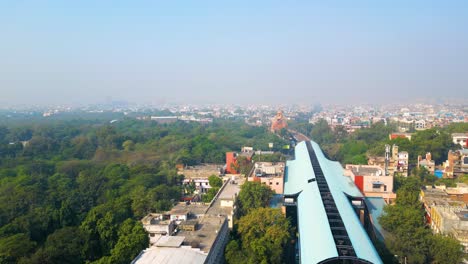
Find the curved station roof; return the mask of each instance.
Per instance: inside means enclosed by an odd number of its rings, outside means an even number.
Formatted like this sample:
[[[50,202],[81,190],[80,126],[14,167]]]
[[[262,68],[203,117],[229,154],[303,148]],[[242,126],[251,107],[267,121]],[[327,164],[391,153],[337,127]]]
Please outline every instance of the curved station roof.
[[[362,225],[351,203],[351,198],[363,198],[362,194],[349,177],[343,177],[343,169],[339,163],[326,159],[318,144],[312,141],[306,141],[298,144],[295,149],[295,159],[287,162],[285,177],[285,187],[284,192],[285,198],[294,197],[297,208],[297,224],[299,235],[299,255],[301,263],[382,263],[380,258]]]

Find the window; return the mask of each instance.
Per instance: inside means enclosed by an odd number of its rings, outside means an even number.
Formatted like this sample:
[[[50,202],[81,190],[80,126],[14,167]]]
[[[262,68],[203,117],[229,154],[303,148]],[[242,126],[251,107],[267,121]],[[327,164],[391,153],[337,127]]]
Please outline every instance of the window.
[[[372,188],[374,192],[379,192],[381,191],[381,187],[382,183],[378,182],[380,183],[374,183],[372,184]]]
[[[387,186],[385,184],[384,186],[384,192],[388,191],[387,190]]]
[[[269,185],[272,185],[272,182],[269,182]]]
[[[279,185],[279,182],[276,182],[276,185]]]

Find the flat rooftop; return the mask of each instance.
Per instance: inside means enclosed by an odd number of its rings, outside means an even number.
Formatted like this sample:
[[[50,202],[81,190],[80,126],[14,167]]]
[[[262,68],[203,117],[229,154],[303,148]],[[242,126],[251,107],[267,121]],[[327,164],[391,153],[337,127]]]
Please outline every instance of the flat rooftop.
[[[176,214],[180,212],[186,211],[190,214],[197,215],[201,215],[205,213],[209,206],[208,205],[192,203],[188,204],[184,203],[179,203],[172,208],[171,212],[175,212]]]
[[[377,166],[373,165],[355,165],[347,164],[346,167],[346,169],[348,169],[352,171],[354,175],[369,176],[385,176],[384,170]]]
[[[132,264],[197,264],[204,263],[208,255],[199,250],[188,247],[175,248],[165,247],[151,247],[141,252],[139,256],[132,261]]]
[[[189,246],[194,242],[198,244],[198,248],[199,248],[204,252],[208,254],[217,236],[218,231],[220,230],[224,222],[227,221],[225,217],[219,216],[211,216],[207,215],[202,218],[198,224],[198,229],[195,231],[187,231],[181,230],[177,232],[175,236],[184,237],[183,244]]]
[[[183,174],[184,175],[186,179],[199,178],[203,178],[207,179],[209,176],[214,175],[219,175],[221,167],[222,169],[224,165],[220,164],[203,164],[201,165],[193,166],[189,166],[179,169],[178,172],[179,175]]]
[[[232,210],[232,208],[225,207],[221,207],[221,200],[234,200],[235,196],[235,195],[239,194],[240,190],[240,187],[245,180],[244,178],[239,177],[234,180],[234,183],[231,178],[229,181],[220,192],[218,196],[215,201],[213,201],[207,212],[207,214],[212,215],[226,215],[231,214]]]

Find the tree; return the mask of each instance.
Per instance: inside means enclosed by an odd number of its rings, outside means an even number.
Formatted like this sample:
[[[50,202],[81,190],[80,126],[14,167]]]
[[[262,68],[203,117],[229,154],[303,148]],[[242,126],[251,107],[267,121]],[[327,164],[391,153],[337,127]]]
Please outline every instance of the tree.
[[[127,140],[123,142],[122,146],[125,151],[133,151],[135,147],[135,143],[131,140]]]
[[[49,264],[56,263],[56,264],[63,263],[74,263],[78,264],[83,262],[83,257],[81,249],[84,239],[80,231],[77,227],[66,227],[55,231],[53,234],[49,235],[45,244],[44,247],[37,251],[27,262],[32,263],[45,263]]]
[[[279,209],[265,208],[258,208],[252,210],[245,216],[239,220],[238,229],[242,242],[242,248],[247,258],[245,263],[281,263],[283,249],[287,244],[291,237],[290,228],[290,223],[284,216]],[[235,247],[233,244],[231,247]]]
[[[310,134],[312,140],[313,140],[319,144],[324,144],[333,143],[334,141],[333,137],[333,133],[326,120],[322,119],[321,119],[316,123],[315,123]]]
[[[241,264],[245,263],[246,257],[246,256],[242,250],[242,249],[237,240],[232,240],[226,245],[225,252],[225,259],[228,264]]]
[[[430,230],[426,228],[424,220],[424,212],[418,198],[421,184],[416,177],[410,177],[406,178],[396,178],[397,194],[396,205],[387,205],[384,209],[384,214],[380,217],[379,222],[385,230],[389,232],[386,238],[385,243],[388,249],[395,255],[399,256],[400,262],[405,260],[409,263],[459,263],[463,257],[462,248],[458,241],[450,238],[433,235]]]
[[[208,189],[207,193],[202,196],[203,202],[208,203],[210,203],[216,195],[219,190],[219,187],[215,187]]]
[[[36,243],[30,240],[26,234],[19,233],[14,235],[0,238],[0,263],[14,263],[21,257],[27,256],[33,250],[36,245]]]
[[[126,219],[122,224],[119,229],[118,234],[119,238],[117,243],[111,252],[110,263],[115,264],[123,264],[130,263],[141,251],[147,247],[149,243],[149,239],[148,235],[140,223],[130,219]]]
[[[424,184],[432,185],[433,184],[436,182],[437,178],[435,175],[430,174],[430,172],[424,167],[416,167],[411,171],[411,175],[416,177]]]
[[[274,192],[267,186],[262,184],[258,182],[252,182],[248,181],[241,186],[241,190],[239,194],[240,212],[241,215],[244,215],[248,213],[252,210],[257,208],[264,207],[268,206],[269,202],[271,199]]]
[[[236,170],[241,174],[246,175],[246,177],[252,168],[253,164],[247,157],[239,155],[236,159],[236,165],[238,166]]]
[[[210,177],[209,175],[208,181],[209,179],[209,184],[212,188],[215,187],[213,188],[218,188],[222,186],[223,182],[221,178],[215,175],[211,175]]]
[[[430,251],[433,264],[434,263],[440,264],[444,264],[461,263],[464,257],[463,246],[456,240],[452,238],[438,235],[434,235],[430,241]]]

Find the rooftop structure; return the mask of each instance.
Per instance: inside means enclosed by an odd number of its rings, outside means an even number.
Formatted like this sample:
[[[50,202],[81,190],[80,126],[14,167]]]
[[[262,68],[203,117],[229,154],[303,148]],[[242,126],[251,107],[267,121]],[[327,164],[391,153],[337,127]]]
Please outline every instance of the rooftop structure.
[[[468,148],[468,133],[453,133],[451,134],[452,138],[454,144],[457,144],[463,147],[464,148]]]
[[[207,211],[207,214],[212,215],[221,215],[226,216],[228,220],[228,224],[229,228],[233,228],[233,216],[236,210],[235,201],[240,191],[240,187],[245,179],[242,178],[238,178],[234,176],[223,184],[220,190],[211,203]]]
[[[387,203],[391,203],[396,199],[396,195],[393,191],[393,182],[394,178],[393,175],[385,175],[385,171],[381,167],[373,165],[357,165],[347,164],[343,175],[350,177],[362,193],[367,197],[379,197],[384,198]]]
[[[190,179],[207,178],[212,175],[219,175],[220,171],[223,166],[224,165],[218,164],[201,164],[203,165],[189,166],[183,166],[177,170],[179,175],[184,175],[186,179]]]
[[[433,231],[435,233],[446,235],[452,235],[464,245],[465,249],[468,249],[468,210],[465,202],[468,200],[468,187],[464,184],[458,184],[457,188],[447,188],[444,186],[438,186],[434,188],[428,185],[425,189],[421,190],[420,199],[424,204],[426,221]]]
[[[451,150],[448,152],[448,156],[447,160],[444,164],[445,170],[444,177],[451,178],[456,178],[464,174],[468,174],[468,149],[462,149],[460,150],[454,150],[456,151]]]
[[[310,140],[298,144],[295,149],[295,159],[287,162],[285,179],[284,200],[287,215],[295,219],[299,233],[298,254],[300,263],[382,263],[355,210],[354,204],[358,207],[364,207],[363,196],[349,177],[343,177],[343,169],[339,163],[327,160],[318,145]]]
[[[424,159],[423,160],[421,155],[418,156],[418,167],[423,167],[428,170],[431,174],[434,174],[435,170],[435,161],[433,160],[430,152],[427,152]]]
[[[153,246],[141,252],[132,262],[132,264],[170,264],[191,263],[195,264],[210,263],[220,263],[223,261],[224,247],[227,242],[229,233],[228,232],[227,221],[225,217],[219,216],[214,216],[206,215],[197,224],[193,221],[185,222],[184,230],[180,230],[173,236],[160,236],[156,237]]]
[[[254,164],[254,168],[248,178],[248,181],[257,181],[270,187],[275,193],[279,194],[283,193],[284,180],[285,162],[257,162]]]
[[[406,177],[408,176],[409,153],[405,151],[399,151],[399,147],[396,145],[391,146],[391,154],[390,151],[390,146],[387,145],[384,154],[386,156],[375,156],[369,157],[368,161],[368,165],[375,165],[380,167],[384,169],[388,174],[392,175],[399,174]]]

